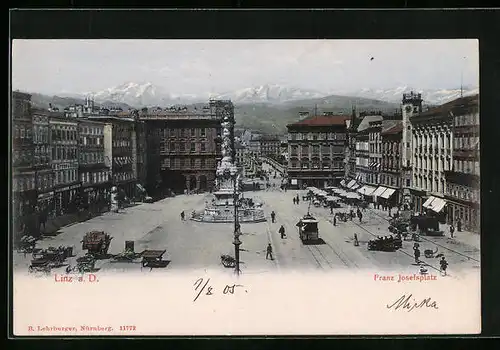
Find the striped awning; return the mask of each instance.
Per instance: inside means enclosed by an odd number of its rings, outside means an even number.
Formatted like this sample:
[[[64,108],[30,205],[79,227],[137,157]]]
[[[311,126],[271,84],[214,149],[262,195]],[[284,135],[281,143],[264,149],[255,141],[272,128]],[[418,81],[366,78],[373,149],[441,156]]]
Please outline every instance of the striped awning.
[[[378,197],[379,196],[388,188],[381,186],[379,186],[372,194],[372,196]]]
[[[423,207],[424,207],[433,211],[437,213],[441,212],[444,207],[446,206],[447,202],[443,199],[437,197],[431,196],[424,202]]]
[[[352,180],[348,183],[347,188],[351,188],[356,182],[356,180]]]
[[[430,196],[423,204],[422,206],[425,208],[428,208],[430,204],[434,201],[435,198],[436,200],[436,197]]]
[[[391,188],[387,188],[380,196],[381,198],[388,199],[394,194],[396,190]]]
[[[357,183],[356,183],[349,189],[354,190],[355,190],[361,187],[361,184]]]
[[[366,185],[357,190],[357,192],[363,195],[370,196],[376,189],[376,188],[369,186]]]

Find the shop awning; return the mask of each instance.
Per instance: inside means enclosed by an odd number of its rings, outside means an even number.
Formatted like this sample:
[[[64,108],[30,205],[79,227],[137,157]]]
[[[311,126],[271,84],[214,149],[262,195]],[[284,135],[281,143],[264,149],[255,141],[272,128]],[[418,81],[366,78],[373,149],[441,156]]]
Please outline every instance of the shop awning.
[[[357,190],[357,192],[363,195],[370,196],[376,189],[376,188],[369,186],[366,185]]]
[[[353,199],[357,199],[361,198],[358,196],[360,195],[354,192],[350,192],[346,194],[346,198]]]
[[[379,186],[372,194],[372,196],[378,197],[379,196],[388,188],[382,187],[384,186]]]
[[[355,180],[352,180],[348,183],[347,188],[351,188],[356,182]]]
[[[381,198],[388,199],[394,194],[396,190],[391,188],[387,188],[380,196]]]
[[[341,186],[345,186],[345,180],[341,180],[340,184]]]
[[[424,202],[422,206],[425,208],[428,208],[431,203],[437,198],[432,196],[430,197]]]
[[[362,186],[358,183],[356,183],[349,189],[354,190],[355,190],[361,187]]]
[[[447,203],[445,200],[437,197],[431,196],[423,205],[424,207],[437,213],[441,212],[446,205]]]

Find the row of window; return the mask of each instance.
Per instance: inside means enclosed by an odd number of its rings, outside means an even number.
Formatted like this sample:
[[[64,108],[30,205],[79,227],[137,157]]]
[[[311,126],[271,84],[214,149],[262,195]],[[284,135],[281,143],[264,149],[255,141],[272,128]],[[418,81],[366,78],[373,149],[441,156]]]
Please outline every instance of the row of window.
[[[52,159],[53,161],[66,160],[77,160],[77,149],[78,148],[74,147],[54,146],[56,147],[52,147]]]
[[[134,174],[130,172],[122,172],[118,173],[113,173],[113,181],[115,182],[126,181],[134,179]]]
[[[293,161],[293,159],[290,163],[291,168],[310,169],[343,169],[343,163],[342,161],[334,162],[312,162],[306,161],[308,162],[301,161],[303,162]]]
[[[423,175],[414,174],[413,184],[416,187],[426,191],[440,193],[445,193],[446,191],[446,183],[444,179],[442,177],[441,179],[434,177],[436,178],[421,176]]]
[[[472,114],[455,116],[454,121],[454,126],[458,126],[479,125],[479,113],[474,113]]]
[[[454,166],[453,170],[457,172],[476,175],[480,176],[480,165],[479,161],[475,161],[459,160],[455,159],[454,162]]]
[[[388,168],[393,169],[399,169],[400,165],[399,157],[394,157],[396,158],[383,156],[382,159],[381,165],[382,169]]]
[[[437,159],[432,157],[429,158],[425,157],[419,157],[415,156],[414,161],[414,166],[416,169],[420,169],[424,171],[428,170],[435,171],[433,170],[440,171],[446,171],[451,170],[451,162],[449,158],[447,159],[441,158]]]
[[[172,129],[163,129],[161,134],[166,138],[171,137],[195,137],[197,136],[202,137],[206,137],[207,132],[207,128],[174,128]]]
[[[456,184],[450,183],[448,183],[447,194],[456,198],[475,202],[479,202],[480,198],[480,193],[479,189],[464,186]]]
[[[216,165],[213,159],[196,158],[174,158],[176,159],[165,158],[163,161],[163,166],[167,168],[173,167],[174,168],[186,168],[184,167],[193,168],[201,168],[203,169],[208,168],[212,168]]]
[[[470,134],[471,135],[464,136],[466,135],[455,137],[454,140],[454,149],[474,149],[479,146],[479,138],[478,136],[474,136]]]
[[[322,147],[316,145],[312,146],[301,146],[300,149],[301,154],[320,154],[320,149],[322,154],[331,154],[331,153],[335,154],[344,153],[344,147],[340,146],[320,146]],[[290,146],[290,151],[292,155],[295,155],[299,153],[299,146]]]
[[[76,130],[56,129],[52,129],[51,133],[51,137],[52,141],[77,141],[77,132]]]
[[[75,182],[78,180],[77,171],[77,169],[68,169],[66,170],[62,170],[54,171],[55,176],[55,180],[54,185],[56,186],[62,184],[70,183]]]
[[[416,135],[413,136],[413,143],[415,147],[428,147],[426,146],[445,148],[451,148],[451,133],[446,133],[445,135],[438,133],[433,135],[432,134]]]
[[[79,126],[79,130],[80,134],[100,135],[103,135],[104,128],[101,125],[100,127],[94,126],[90,127],[84,126]]]
[[[37,177],[37,187],[39,191],[44,192],[52,188],[53,186],[54,178],[52,173],[48,173],[44,174],[39,174]]]
[[[383,185],[399,187],[400,185],[400,178],[397,176],[385,174],[381,173],[383,174],[380,174],[380,184]]]
[[[95,184],[105,182],[109,181],[108,180],[108,176],[109,176],[108,172],[104,171],[97,171],[95,172],[84,172],[80,173],[80,181],[84,184]]]
[[[367,142],[356,142],[356,147],[355,145],[356,151],[369,151],[369,143]]]
[[[382,145],[382,153],[398,153],[400,152],[401,144],[398,142],[383,142]]]
[[[48,144],[49,142],[49,129],[48,125],[46,126],[41,126],[35,125],[33,128],[33,142],[36,144]]]
[[[131,147],[131,142],[130,140],[122,139],[117,139],[112,141],[112,147]]]
[[[344,133],[333,133],[329,132],[331,133],[289,133],[288,135],[288,139],[291,140],[339,140],[343,141],[346,140],[346,134]]]
[[[14,124],[13,137],[14,139],[29,140],[33,139],[32,138],[32,130],[31,126],[15,125]]]
[[[35,178],[34,173],[33,175],[19,176],[17,176],[13,177],[13,181],[12,187],[13,185],[13,191],[17,191],[22,192],[32,190],[36,189],[35,188]]]
[[[32,159],[32,152],[28,150],[13,150],[12,153],[12,161],[14,166],[23,164],[27,164],[31,163]]]
[[[79,157],[79,163],[82,164],[97,164],[104,163],[104,154],[101,152],[80,152]]]
[[[94,137],[80,136],[79,144],[82,145],[87,146],[99,146],[103,145],[103,136],[99,137]]]
[[[167,145],[169,145],[168,151],[166,148],[167,143],[162,142],[160,146],[162,152],[168,152],[166,151],[174,152],[178,151],[181,152],[185,152],[189,149],[189,152],[206,152],[207,150],[207,144],[203,142],[201,143],[193,143],[195,142],[187,143],[181,143],[171,142]],[[198,147],[196,146],[199,145]]]

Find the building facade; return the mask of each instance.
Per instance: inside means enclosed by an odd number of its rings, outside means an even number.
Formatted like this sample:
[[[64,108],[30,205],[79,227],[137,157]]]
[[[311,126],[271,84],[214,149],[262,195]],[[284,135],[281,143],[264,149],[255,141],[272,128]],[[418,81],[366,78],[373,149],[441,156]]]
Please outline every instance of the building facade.
[[[453,146],[453,165],[451,170],[445,172],[446,182],[446,187],[445,198],[448,202],[447,209],[447,218],[449,223],[453,223],[457,228],[457,222],[460,220],[463,229],[476,232],[480,232],[480,170],[479,113],[479,95],[462,98],[451,110],[452,120]]]
[[[288,147],[289,161],[287,167],[288,180],[290,186],[297,186],[301,188],[308,186],[324,187],[325,186],[338,184],[344,176],[344,151],[346,139],[346,124],[347,116],[312,116],[295,123],[287,125],[288,133]]]
[[[148,188],[156,188],[161,191],[168,189],[178,193],[186,191],[203,191],[212,190],[215,185],[217,163],[221,158],[221,124],[224,118],[234,119],[234,107],[231,101],[214,100],[201,109],[187,109],[189,108],[141,111],[140,119],[146,122],[149,136],[147,140],[148,158]],[[236,151],[233,143],[233,157],[236,157]],[[154,147],[158,147],[159,153],[154,153]]]
[[[395,206],[402,202],[402,184],[401,175],[402,173],[401,162],[402,144],[401,146],[402,134],[402,121],[398,121],[393,125],[389,126],[381,131],[381,159],[380,180],[380,184],[387,188],[391,188],[395,190],[387,200],[391,206]]]
[[[261,139],[262,135],[258,134],[252,134],[250,139],[248,143],[248,150],[250,154],[254,156],[259,157],[261,156]]]
[[[245,163],[246,153],[246,147],[241,144],[241,142],[237,142],[235,143],[236,157],[236,162],[237,166],[242,167],[243,167]]]
[[[77,200],[79,196],[81,184],[79,179],[78,164],[78,128],[77,121],[64,117],[63,113],[52,112],[49,122],[50,128],[51,162],[52,170],[54,174],[54,197],[50,209],[54,211],[57,216],[76,211],[77,207]]]
[[[108,200],[110,197],[110,181],[111,173],[110,168],[106,166],[105,162],[104,147],[104,134],[105,124],[103,123],[82,118],[79,120],[78,131],[78,137],[79,179],[81,183],[81,203],[82,207],[96,213],[100,212],[108,206]]]
[[[275,135],[262,135],[260,138],[260,155],[264,157],[268,157],[277,160],[280,154],[280,146],[281,142],[279,136]]]
[[[413,158],[412,163],[412,201],[414,209],[419,212],[426,210],[431,211],[437,214],[441,214],[446,203],[444,199],[444,195],[447,191],[445,172],[451,170],[453,161],[452,154],[453,139],[452,134],[452,118],[450,113],[451,109],[457,101],[456,100],[414,115],[410,118],[412,133]],[[439,199],[431,205],[435,198]]]
[[[14,217],[14,228],[15,232],[19,232],[21,228],[22,224],[28,225],[29,217],[34,213],[37,201],[36,196],[36,186],[35,171],[32,166],[33,164],[34,151],[32,127],[31,95],[15,91],[12,94],[11,112],[12,116],[12,207]]]
[[[33,134],[34,152],[33,169],[35,169],[37,193],[37,206],[40,211],[48,212],[53,199],[54,175],[51,159],[52,153],[52,149],[50,141],[50,118],[51,112],[45,110],[33,108],[33,116],[32,120],[33,124]]]
[[[380,115],[364,115],[358,125],[356,134],[354,135],[351,131],[351,136],[355,136],[355,167],[356,171],[355,180],[360,183],[365,184],[374,184],[374,172],[378,171],[374,159],[377,159],[375,152],[371,147],[374,147],[375,141],[372,139],[375,132],[370,127],[370,122],[372,128],[379,127],[378,122],[382,123],[383,117]]]
[[[380,184],[380,174],[382,159],[381,146],[382,148],[381,136],[381,132],[384,120],[377,120],[369,123],[368,133],[369,161],[367,172],[367,180],[365,183],[372,185]]]

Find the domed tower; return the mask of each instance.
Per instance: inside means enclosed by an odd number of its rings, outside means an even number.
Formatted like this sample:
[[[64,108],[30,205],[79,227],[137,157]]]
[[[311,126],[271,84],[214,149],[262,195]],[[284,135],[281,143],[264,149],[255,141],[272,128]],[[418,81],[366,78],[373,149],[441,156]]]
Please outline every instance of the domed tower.
[[[412,125],[410,118],[413,116],[422,112],[422,98],[420,93],[416,93],[412,92],[403,94],[402,105],[401,104],[402,112],[402,123],[403,127],[402,136],[402,145],[401,149],[402,153],[401,158],[401,165],[402,171],[401,178],[403,191],[401,201],[402,202],[409,205],[410,197],[409,189],[412,185],[413,147],[413,140],[412,133],[413,135]]]

